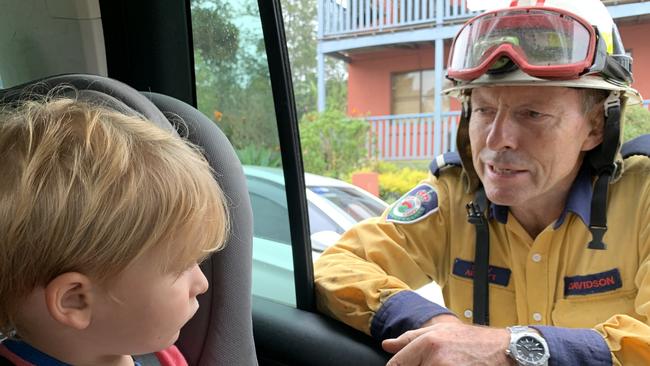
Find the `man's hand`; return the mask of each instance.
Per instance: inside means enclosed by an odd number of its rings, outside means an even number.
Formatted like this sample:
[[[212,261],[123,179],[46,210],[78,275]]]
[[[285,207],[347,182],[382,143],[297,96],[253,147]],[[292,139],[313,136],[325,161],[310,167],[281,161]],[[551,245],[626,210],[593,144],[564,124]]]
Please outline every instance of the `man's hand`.
[[[504,329],[467,325],[462,323],[457,319],[453,320],[449,317],[434,321],[435,317],[429,323],[434,323],[433,325],[404,333],[400,337],[393,339],[386,339],[381,343],[385,351],[397,354],[388,362],[387,366],[413,366],[420,365],[424,366],[435,365],[513,365],[512,360],[504,354],[510,342],[510,333]]]

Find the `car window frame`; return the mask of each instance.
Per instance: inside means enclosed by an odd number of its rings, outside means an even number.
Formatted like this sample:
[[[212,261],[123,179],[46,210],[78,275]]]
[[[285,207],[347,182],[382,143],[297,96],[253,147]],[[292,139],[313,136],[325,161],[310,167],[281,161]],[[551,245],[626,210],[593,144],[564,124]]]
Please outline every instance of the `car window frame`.
[[[294,282],[296,293],[296,307],[301,310],[316,312],[315,302],[313,266],[305,182],[299,134],[298,123],[289,57],[287,46],[280,0],[258,0],[261,21],[269,70],[274,70],[270,74],[280,146],[286,192],[292,192],[287,197],[287,204],[291,234],[294,275]]]

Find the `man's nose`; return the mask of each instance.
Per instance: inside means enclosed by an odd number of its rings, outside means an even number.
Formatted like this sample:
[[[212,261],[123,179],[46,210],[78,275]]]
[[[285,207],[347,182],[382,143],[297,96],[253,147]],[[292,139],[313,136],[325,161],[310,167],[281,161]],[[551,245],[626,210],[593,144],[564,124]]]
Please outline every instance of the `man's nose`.
[[[486,146],[493,151],[499,151],[507,149],[515,149],[518,147],[517,128],[517,124],[510,114],[505,111],[500,109],[495,116],[495,118],[490,125],[486,139]]]

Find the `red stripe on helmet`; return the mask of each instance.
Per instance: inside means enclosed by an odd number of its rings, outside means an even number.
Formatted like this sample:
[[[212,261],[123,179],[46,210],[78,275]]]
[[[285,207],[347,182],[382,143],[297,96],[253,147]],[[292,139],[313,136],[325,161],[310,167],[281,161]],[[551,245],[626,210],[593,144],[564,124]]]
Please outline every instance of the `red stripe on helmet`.
[[[511,0],[510,7],[514,7],[518,6],[518,0],[513,0],[512,2]]]
[[[543,6],[545,2],[545,0],[537,0],[536,6]]]

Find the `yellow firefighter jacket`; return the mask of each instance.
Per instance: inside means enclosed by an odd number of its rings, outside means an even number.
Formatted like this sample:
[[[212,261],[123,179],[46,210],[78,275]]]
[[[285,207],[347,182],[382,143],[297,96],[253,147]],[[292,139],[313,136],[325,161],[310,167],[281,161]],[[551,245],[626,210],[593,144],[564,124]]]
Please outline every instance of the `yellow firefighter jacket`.
[[[588,226],[592,178],[582,173],[573,184],[563,216],[532,239],[505,207],[491,205],[489,222],[490,242],[489,301],[491,326],[531,325],[537,327],[549,343],[551,358],[557,364],[586,361],[595,365],[600,356],[604,364],[650,365],[650,178],[650,158],[632,157],[625,160],[625,170],[620,180],[610,186],[608,201],[608,230],[604,238],[607,250],[587,249],[591,236]],[[380,217],[361,222],[344,234],[338,243],[324,252],[315,264],[315,281],[319,309],[360,330],[381,339],[396,336],[447,310],[437,307],[410,291],[433,281],[442,287],[447,308],[467,323],[472,323],[472,285],[475,238],[475,227],[468,223],[465,206],[474,197],[464,191],[458,166],[441,171],[440,177],[431,176],[398,201]]]

